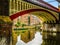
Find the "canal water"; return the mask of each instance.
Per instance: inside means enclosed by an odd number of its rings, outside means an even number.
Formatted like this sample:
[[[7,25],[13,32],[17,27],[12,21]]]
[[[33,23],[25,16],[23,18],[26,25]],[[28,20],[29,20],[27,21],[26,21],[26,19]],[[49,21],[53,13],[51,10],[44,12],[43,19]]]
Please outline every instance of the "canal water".
[[[56,37],[54,34],[54,37],[51,33],[50,35],[50,32],[43,32],[45,33],[41,35],[41,33],[40,32],[36,32],[35,35],[35,37],[30,41],[26,43],[25,42],[21,40],[21,36],[20,34],[17,38],[17,43],[14,45],[60,45],[60,32],[57,32],[57,33]],[[0,45],[8,45],[10,43],[7,43],[7,38],[3,37],[2,36],[2,40],[0,36],[0,38]]]
[[[21,40],[21,36],[20,35],[18,36],[16,45],[41,45],[43,40],[42,39],[42,34],[41,36],[40,32],[36,32],[35,34],[35,38],[30,41],[27,43],[26,43]]]

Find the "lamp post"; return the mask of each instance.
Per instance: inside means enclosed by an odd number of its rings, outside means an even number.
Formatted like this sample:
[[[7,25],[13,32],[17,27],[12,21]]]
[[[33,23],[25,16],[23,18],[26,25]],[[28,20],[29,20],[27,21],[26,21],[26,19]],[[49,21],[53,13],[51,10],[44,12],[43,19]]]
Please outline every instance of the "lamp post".
[[[30,27],[30,16],[28,16],[28,24]]]

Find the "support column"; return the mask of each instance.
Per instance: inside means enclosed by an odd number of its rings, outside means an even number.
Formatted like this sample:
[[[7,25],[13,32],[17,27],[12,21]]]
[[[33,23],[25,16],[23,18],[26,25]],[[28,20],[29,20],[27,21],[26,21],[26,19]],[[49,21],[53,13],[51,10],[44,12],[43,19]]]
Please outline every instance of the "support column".
[[[59,45],[60,43],[60,24],[56,24],[57,33],[56,38],[57,45]]]
[[[60,11],[59,13],[59,24],[60,22]]]

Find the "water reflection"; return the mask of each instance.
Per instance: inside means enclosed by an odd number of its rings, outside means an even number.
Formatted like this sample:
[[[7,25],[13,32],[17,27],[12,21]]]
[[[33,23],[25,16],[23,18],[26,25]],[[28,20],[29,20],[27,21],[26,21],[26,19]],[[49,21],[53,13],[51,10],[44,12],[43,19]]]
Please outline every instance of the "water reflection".
[[[19,35],[17,39],[17,41],[16,45],[26,45],[26,43],[25,43],[21,40],[21,36]]]
[[[42,34],[41,36],[40,32],[36,32],[35,34],[35,38],[29,42],[27,43],[26,43],[21,40],[21,36],[20,35],[18,36],[16,45],[41,45],[42,41]]]

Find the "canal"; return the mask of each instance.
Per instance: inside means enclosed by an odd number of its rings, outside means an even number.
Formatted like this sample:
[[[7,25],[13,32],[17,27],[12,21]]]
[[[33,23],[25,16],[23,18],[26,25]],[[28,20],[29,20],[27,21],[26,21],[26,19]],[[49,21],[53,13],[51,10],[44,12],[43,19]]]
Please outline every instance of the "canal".
[[[50,31],[45,31],[41,32],[43,31],[30,30],[20,30],[18,31],[14,32],[16,33],[12,32],[14,33],[14,37],[11,39],[12,41],[12,44],[10,45],[60,45],[60,32],[56,31],[58,32]],[[7,43],[7,40],[9,40],[5,37],[0,37],[0,45],[8,45],[10,43]],[[18,34],[17,35],[17,33],[18,33]],[[10,41],[10,42],[11,42],[11,41]]]
[[[53,32],[53,31],[51,32],[50,31],[43,31],[43,32],[42,31],[36,31],[35,33],[33,30],[30,30],[30,32],[28,30],[23,34],[20,33],[20,35],[18,35],[16,41],[15,45],[60,45],[60,38],[59,38],[60,36],[59,35],[60,33],[59,32]],[[31,32],[34,32],[34,33]],[[32,35],[32,34],[34,34]],[[28,32],[27,31],[28,31]],[[29,33],[30,33],[30,34]],[[29,34],[29,35],[28,35]],[[30,36],[30,37],[29,37]]]

